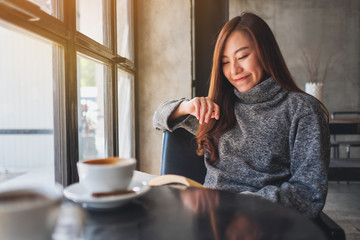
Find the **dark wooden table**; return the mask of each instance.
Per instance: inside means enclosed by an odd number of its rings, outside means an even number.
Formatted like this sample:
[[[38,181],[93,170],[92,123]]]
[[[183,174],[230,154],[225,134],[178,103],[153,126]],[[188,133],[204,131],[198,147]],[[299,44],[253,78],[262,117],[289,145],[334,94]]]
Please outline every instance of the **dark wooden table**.
[[[184,190],[167,186],[153,187],[148,193],[116,209],[102,210],[84,210],[87,216],[83,231],[83,239],[95,240],[109,240],[113,239],[140,240],[146,239],[153,240],[169,240],[184,239],[188,240],[235,239],[314,239],[318,240],[326,239],[321,231],[313,222],[294,211],[258,198],[227,192],[195,188],[188,188]]]

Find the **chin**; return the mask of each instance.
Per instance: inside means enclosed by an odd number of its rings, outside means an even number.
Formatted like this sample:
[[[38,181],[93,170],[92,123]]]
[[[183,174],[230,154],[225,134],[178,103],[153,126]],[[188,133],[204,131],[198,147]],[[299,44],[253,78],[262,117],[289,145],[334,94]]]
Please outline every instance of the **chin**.
[[[248,86],[246,87],[237,87],[237,90],[240,92],[246,92],[252,89],[254,86]]]

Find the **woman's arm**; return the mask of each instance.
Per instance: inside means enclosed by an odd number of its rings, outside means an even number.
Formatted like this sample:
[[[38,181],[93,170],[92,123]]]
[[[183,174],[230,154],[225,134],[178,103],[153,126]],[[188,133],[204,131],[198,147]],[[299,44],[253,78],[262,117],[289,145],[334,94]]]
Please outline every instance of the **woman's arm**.
[[[196,117],[199,121],[200,124],[204,123],[208,123],[211,118],[215,118],[217,120],[219,119],[220,113],[220,109],[218,105],[213,102],[210,98],[206,97],[196,97],[191,100],[185,100],[179,104],[179,105],[172,113],[169,118],[170,121],[175,120],[183,116],[188,115],[192,115]]]
[[[191,133],[196,134],[197,126],[199,122],[201,124],[209,122],[210,118],[214,118],[218,120],[220,115],[220,111],[219,106],[207,97],[197,97],[191,100],[182,99],[178,100],[171,100],[161,103],[157,109],[154,114],[153,120],[153,124],[156,129],[164,131],[167,130],[172,131],[177,128],[182,127],[186,129]]]

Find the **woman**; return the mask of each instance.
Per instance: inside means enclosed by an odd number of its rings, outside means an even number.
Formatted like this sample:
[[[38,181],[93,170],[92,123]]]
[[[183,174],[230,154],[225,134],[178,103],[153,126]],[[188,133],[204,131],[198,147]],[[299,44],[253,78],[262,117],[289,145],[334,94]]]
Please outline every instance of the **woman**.
[[[189,101],[185,99],[167,101],[161,104],[154,115],[154,126],[158,129],[171,131],[180,127],[185,128],[196,136],[198,144],[198,154],[205,155],[207,171],[204,185],[209,188],[225,190],[258,196],[294,209],[309,217],[316,217],[323,208],[327,193],[327,173],[330,151],[328,124],[328,114],[325,107],[318,101],[298,88],[290,74],[271,30],[261,18],[251,13],[244,13],[225,24],[218,37],[213,56],[213,64],[208,97],[195,98]]]

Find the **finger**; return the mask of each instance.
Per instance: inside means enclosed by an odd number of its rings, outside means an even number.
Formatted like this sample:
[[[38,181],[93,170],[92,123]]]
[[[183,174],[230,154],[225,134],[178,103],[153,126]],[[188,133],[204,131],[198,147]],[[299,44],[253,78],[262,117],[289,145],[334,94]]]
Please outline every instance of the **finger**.
[[[214,104],[214,109],[213,113],[216,120],[219,120],[220,114],[220,108],[215,102]]]
[[[207,109],[205,117],[205,122],[208,123],[211,117],[212,113],[214,109],[214,104],[210,99],[206,98],[207,108]]]
[[[197,119],[199,120],[200,118],[200,103],[199,98],[195,98],[193,104],[195,108],[195,114],[194,114]]]
[[[216,117],[216,114],[214,110],[211,114],[211,118],[218,120]]]
[[[200,111],[200,118],[199,123],[202,124],[204,122],[205,116],[207,105],[204,98],[202,96],[200,99],[201,104]]]

